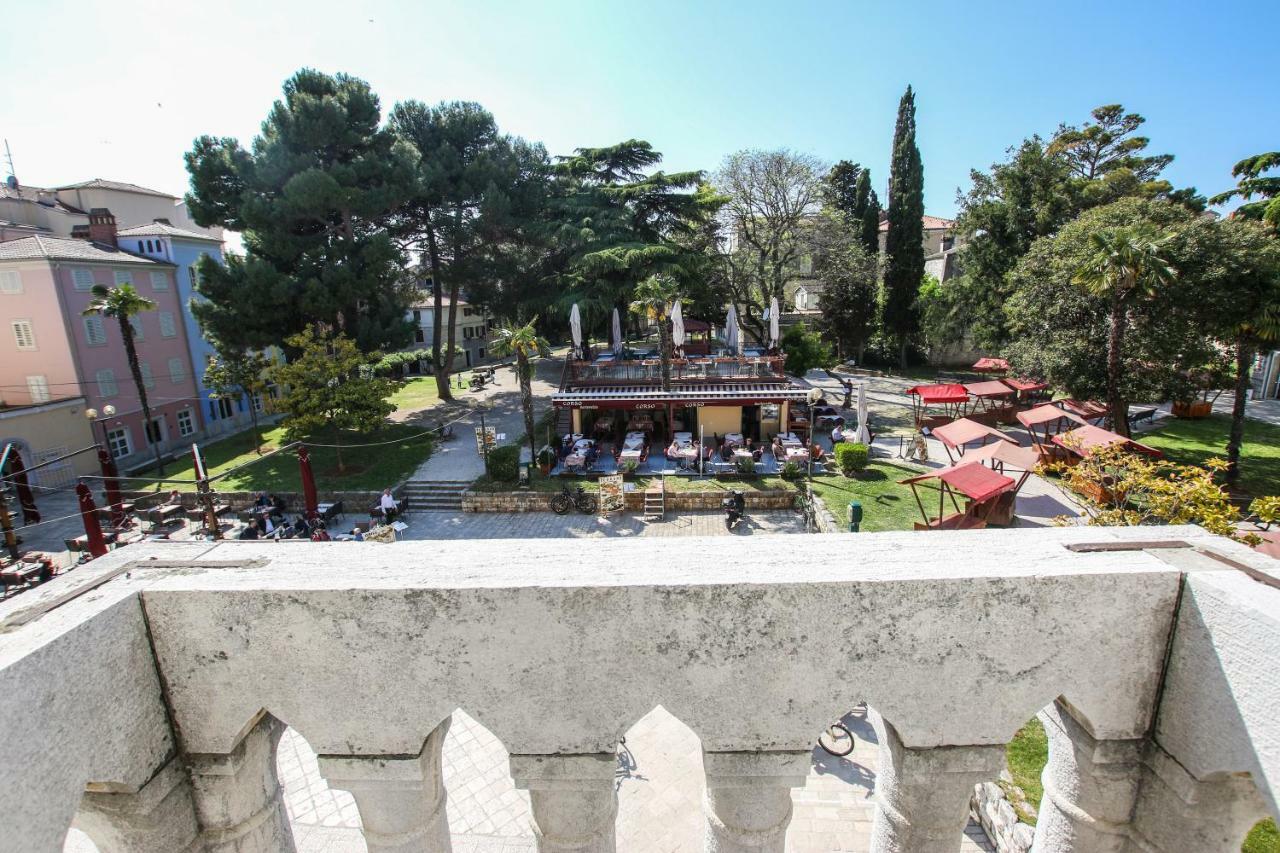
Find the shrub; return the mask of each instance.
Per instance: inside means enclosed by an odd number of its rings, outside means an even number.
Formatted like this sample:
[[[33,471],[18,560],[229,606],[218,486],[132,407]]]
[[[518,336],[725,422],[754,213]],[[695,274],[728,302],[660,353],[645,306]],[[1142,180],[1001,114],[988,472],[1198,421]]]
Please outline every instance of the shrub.
[[[853,477],[864,470],[868,464],[869,450],[867,444],[842,442],[835,445],[835,456],[837,464],[843,474],[847,477]]]
[[[754,476],[756,472],[754,460],[751,457],[745,456],[737,459],[735,464],[738,473],[749,476]]]
[[[627,460],[620,463],[618,467],[620,472],[625,475],[631,475],[635,473],[638,468],[638,463],[634,460]]]
[[[801,479],[803,472],[797,463],[789,461],[785,463],[780,471],[780,475],[784,480],[791,481],[795,481]]]
[[[496,480],[508,482],[516,482],[519,478],[519,447],[512,445],[506,445],[491,450],[488,454],[488,459],[490,476]]]

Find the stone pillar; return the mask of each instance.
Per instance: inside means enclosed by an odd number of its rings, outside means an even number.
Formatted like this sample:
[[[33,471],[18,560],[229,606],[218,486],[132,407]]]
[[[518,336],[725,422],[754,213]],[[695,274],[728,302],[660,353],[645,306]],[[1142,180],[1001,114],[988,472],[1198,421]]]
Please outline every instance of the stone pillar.
[[[199,844],[199,828],[192,799],[192,789],[185,765],[175,756],[137,792],[115,792],[94,790],[92,785],[84,795],[74,825],[90,837],[101,853],[142,853],[146,851],[173,851],[177,853],[196,853],[202,849]]]
[[[791,789],[804,786],[811,764],[811,750],[779,752],[704,752],[703,760],[706,783],[705,813],[706,819],[705,850],[709,853],[784,853],[786,832],[792,817]]]
[[[1034,849],[1039,853],[1122,853],[1128,848],[1129,822],[1137,794],[1141,773],[1142,740],[1098,740],[1092,736],[1063,703],[1056,702],[1039,715],[1048,735],[1050,756],[1042,775],[1044,791],[1037,821]]]
[[[420,754],[411,756],[319,756],[320,772],[332,786],[349,791],[353,796],[360,813],[366,844],[370,853],[449,853],[451,845],[446,809],[446,792],[442,777],[442,748],[451,719],[447,718],[427,737]]]
[[[269,715],[264,715],[255,723],[237,746],[228,754],[188,754],[193,794],[206,853],[292,853],[295,849],[292,834],[283,805],[276,770],[276,747],[286,726]]]
[[[516,787],[530,792],[534,832],[540,853],[615,853],[616,781],[617,756],[611,753],[579,755],[510,755],[510,769]]]
[[[871,853],[955,853],[959,851],[968,817],[969,805],[976,783],[996,778],[1005,764],[1004,745],[946,746],[916,749],[904,746],[893,726],[875,713],[872,718],[879,740],[879,764],[875,787],[876,809],[872,830]]]
[[[1221,774],[1207,780],[1198,780],[1158,745],[1150,745],[1144,759],[1143,781],[1134,813],[1133,834],[1141,849],[1166,853],[1194,850],[1200,853],[1238,853],[1249,830],[1268,813],[1266,806],[1249,775]]]

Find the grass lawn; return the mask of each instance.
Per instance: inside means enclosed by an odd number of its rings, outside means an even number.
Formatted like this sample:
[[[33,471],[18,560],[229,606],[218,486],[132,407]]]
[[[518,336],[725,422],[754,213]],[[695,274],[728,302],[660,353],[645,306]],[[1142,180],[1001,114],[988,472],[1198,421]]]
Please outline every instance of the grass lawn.
[[[914,470],[873,459],[859,479],[846,478],[839,474],[831,474],[814,478],[813,489],[841,525],[845,524],[848,502],[855,499],[862,504],[864,517],[860,530],[867,532],[899,530],[912,530],[914,522],[921,520],[918,507],[909,486],[900,485],[897,481],[920,473]]]
[[[390,402],[394,404],[397,412],[411,412],[421,410],[434,405],[439,402],[438,391],[434,377],[427,376],[414,378],[408,381],[391,395]]]
[[[318,490],[368,490],[385,488],[401,481],[430,456],[431,444],[426,437],[412,438],[424,432],[420,425],[385,424],[381,429],[368,435],[344,434],[342,440],[344,446],[389,441],[396,442],[378,447],[345,447],[341,454],[347,470],[342,475],[337,471],[337,452],[331,448],[312,447],[310,454]],[[214,483],[215,491],[301,491],[301,478],[296,454],[285,452],[265,459]],[[254,452],[251,431],[245,431],[222,440],[201,446],[210,473],[215,475],[259,458]],[[193,464],[188,455],[179,463],[166,465],[166,476],[178,479],[194,479]],[[286,443],[282,426],[264,431],[263,453]],[[335,444],[333,434],[321,434],[309,439],[319,443]],[[149,470],[141,476],[155,476]],[[194,487],[180,486],[185,491]]]
[[[1159,430],[1138,435],[1137,440],[1164,451],[1171,460],[1183,464],[1200,464],[1211,456],[1225,457],[1225,447],[1230,427],[1230,417],[1216,414],[1204,419],[1174,419]],[[1280,427],[1254,420],[1246,420],[1241,459],[1241,487],[1254,497],[1280,494]]]

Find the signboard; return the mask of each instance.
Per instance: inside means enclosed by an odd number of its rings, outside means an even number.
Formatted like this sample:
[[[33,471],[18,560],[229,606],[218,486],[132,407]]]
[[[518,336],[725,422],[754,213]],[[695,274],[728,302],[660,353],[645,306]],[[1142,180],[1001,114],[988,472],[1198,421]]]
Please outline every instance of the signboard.
[[[481,457],[485,456],[487,451],[491,451],[496,447],[498,438],[496,428],[492,427],[475,427],[477,452]]]
[[[624,478],[622,474],[604,476],[599,478],[600,496],[600,515],[607,515],[624,511],[625,506],[624,489]]]

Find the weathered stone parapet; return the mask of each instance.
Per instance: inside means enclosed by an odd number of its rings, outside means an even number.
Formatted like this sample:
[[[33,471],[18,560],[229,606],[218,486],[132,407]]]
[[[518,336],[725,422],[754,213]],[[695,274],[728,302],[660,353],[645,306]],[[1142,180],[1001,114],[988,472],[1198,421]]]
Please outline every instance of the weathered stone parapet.
[[[145,851],[171,851],[175,853],[204,853],[192,797],[192,791],[185,763],[175,756],[137,792],[111,792],[90,790],[85,793],[75,820],[75,826],[88,835],[101,853],[141,853]]]
[[[1101,740],[1094,737],[1063,702],[1057,701],[1039,715],[1049,739],[1049,759],[1042,776],[1044,790],[1035,836],[1036,853],[1123,853],[1128,849],[1129,821],[1138,791],[1143,741],[1139,739]]]
[[[412,756],[319,756],[320,771],[331,786],[349,791],[353,796],[360,814],[366,844],[370,853],[449,853],[451,846],[446,809],[446,792],[443,781],[441,764],[443,743],[451,721],[447,718],[427,738],[420,754]]]
[[[248,731],[233,751],[227,754],[188,754],[194,800],[202,832],[201,837],[206,853],[293,853],[294,847],[291,830],[283,806],[280,787],[276,772],[276,748],[285,726],[269,715],[263,715]]]
[[[1135,843],[1135,849],[1143,852],[1174,853],[1193,851],[1200,853],[1237,853],[1250,829],[1267,814],[1266,806],[1250,777],[1244,774],[1219,774],[1207,780],[1197,780],[1157,745],[1151,744],[1144,757],[1142,784],[1135,810],[1131,833]]]
[[[1005,762],[1004,745],[946,746],[914,750],[904,746],[896,730],[878,714],[870,713],[879,741],[879,761],[875,791],[876,809],[872,830],[872,853],[955,853],[959,850],[973,789],[977,783],[995,778]]]
[[[705,849],[708,853],[782,853],[793,807],[790,789],[804,786],[811,760],[811,750],[779,752],[703,752],[703,763],[706,782],[705,813],[707,819]]]
[[[617,760],[615,753],[578,755],[510,755],[511,774],[517,788],[529,791],[534,833],[540,853],[614,853],[616,841],[615,823],[617,811],[617,797],[615,779]]]

